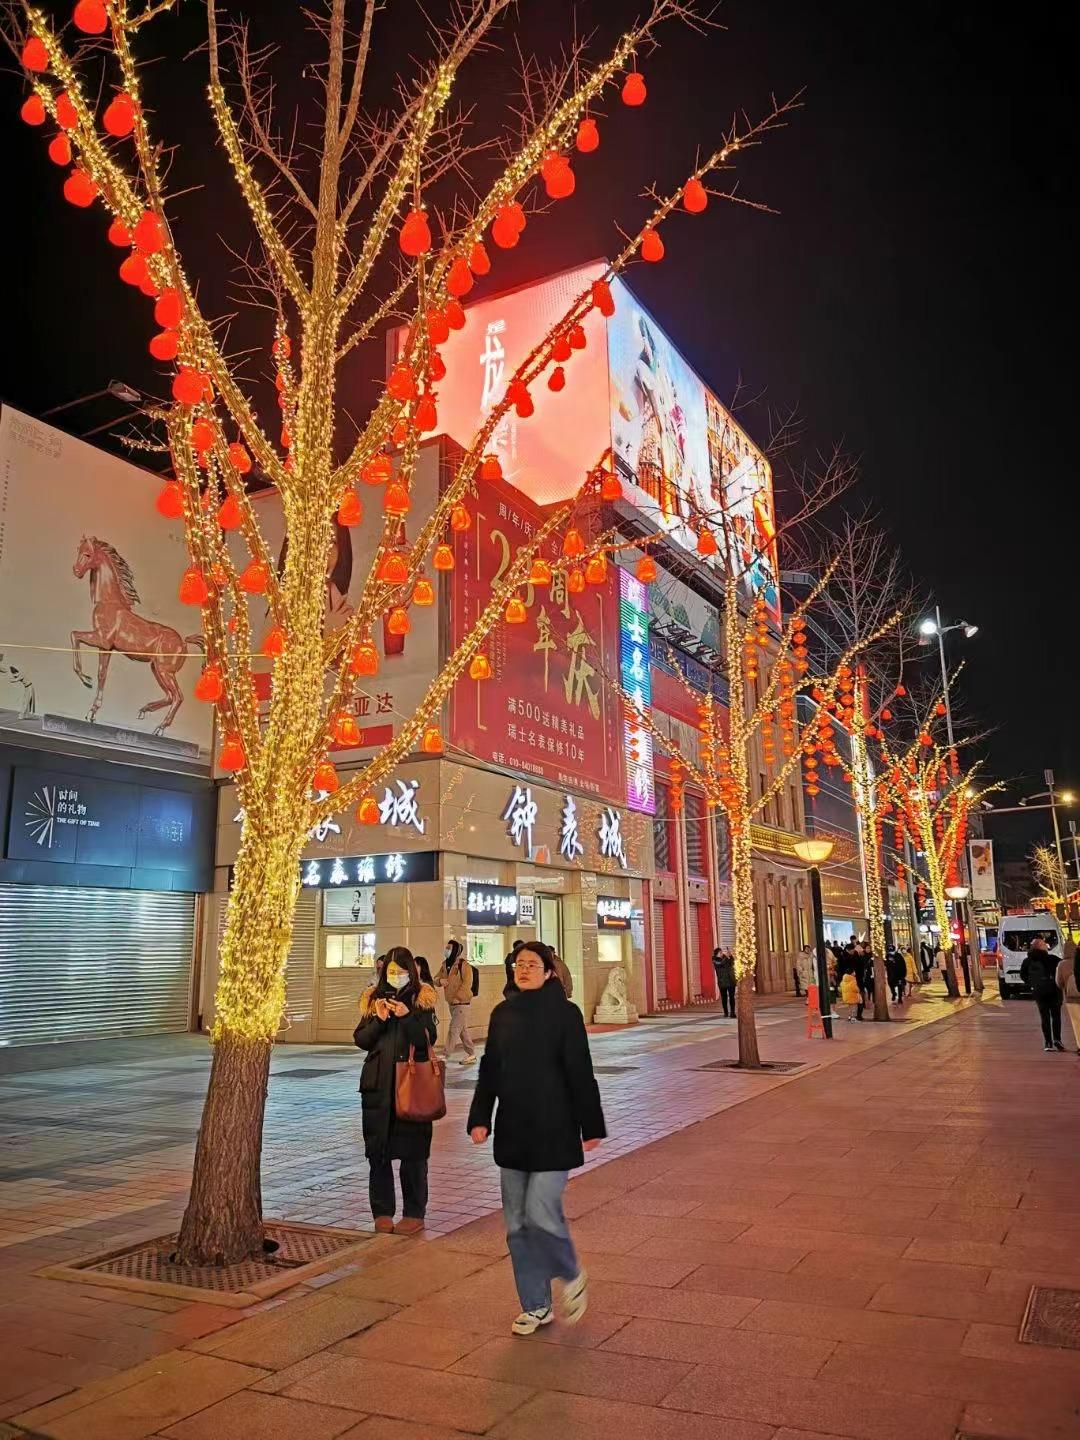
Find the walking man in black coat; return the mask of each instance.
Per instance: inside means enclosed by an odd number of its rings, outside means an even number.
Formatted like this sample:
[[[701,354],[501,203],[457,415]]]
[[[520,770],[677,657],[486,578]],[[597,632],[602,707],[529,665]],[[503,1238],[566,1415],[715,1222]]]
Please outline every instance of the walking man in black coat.
[[[594,1149],[607,1134],[581,1011],[569,1001],[556,975],[552,950],[541,942],[527,942],[513,955],[514,989],[492,1013],[476,1089],[466,1126],[475,1145],[487,1141],[495,1112],[494,1156],[500,1171],[507,1239],[522,1312],[510,1327],[515,1335],[528,1335],[553,1321],[551,1280],[562,1279],[562,1318],[571,1325],[582,1318],[587,1304],[587,1278],[579,1264],[563,1209],[563,1196],[569,1171],[584,1164],[584,1151]]]
[[[1062,992],[1057,983],[1056,974],[1057,962],[1050,952],[1046,940],[1036,934],[1021,967],[1021,978],[1032,990],[1040,1016],[1045,1051],[1064,1051],[1061,1035]]]

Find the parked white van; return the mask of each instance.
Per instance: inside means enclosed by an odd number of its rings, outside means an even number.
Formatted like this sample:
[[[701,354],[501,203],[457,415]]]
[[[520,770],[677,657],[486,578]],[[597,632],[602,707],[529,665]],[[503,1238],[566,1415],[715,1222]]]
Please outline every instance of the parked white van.
[[[1028,990],[1020,976],[1020,969],[1032,941],[1037,935],[1045,939],[1055,960],[1062,959],[1062,934],[1054,914],[1047,912],[1003,916],[1000,923],[996,956],[999,990],[1003,1000]]]

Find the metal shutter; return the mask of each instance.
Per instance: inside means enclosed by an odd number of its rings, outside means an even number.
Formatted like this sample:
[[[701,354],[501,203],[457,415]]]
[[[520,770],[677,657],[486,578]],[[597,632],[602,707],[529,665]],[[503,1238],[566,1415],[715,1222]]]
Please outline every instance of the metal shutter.
[[[734,909],[732,905],[720,904],[718,908],[718,919],[719,931],[718,944],[727,949],[733,951],[735,943],[735,924]]]
[[[655,984],[655,998],[657,1003],[667,998],[665,951],[664,905],[662,901],[654,900],[652,906],[652,927],[653,965]]]
[[[688,907],[689,913],[687,944],[687,967],[690,981],[689,990],[691,999],[699,998],[703,994],[700,959],[699,913],[702,907],[699,903],[691,902]]]
[[[319,922],[318,909],[320,891],[302,887],[295,908],[291,941],[286,964],[286,996],[282,1032],[290,1030],[298,1033],[281,1037],[297,1040],[313,1040],[314,1028],[316,944]]]
[[[189,893],[0,884],[0,1045],[170,1032],[189,1030],[194,939],[195,896]]]

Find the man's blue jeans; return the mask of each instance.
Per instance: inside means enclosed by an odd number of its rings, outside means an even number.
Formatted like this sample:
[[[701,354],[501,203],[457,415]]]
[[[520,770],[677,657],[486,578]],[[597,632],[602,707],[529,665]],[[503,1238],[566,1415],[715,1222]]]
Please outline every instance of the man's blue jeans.
[[[503,1212],[507,1227],[507,1239],[519,1298],[523,1311],[542,1310],[551,1305],[551,1282],[553,1278],[575,1279],[580,1269],[563,1210],[563,1195],[568,1177],[567,1171],[529,1172],[502,1168],[500,1172]]]

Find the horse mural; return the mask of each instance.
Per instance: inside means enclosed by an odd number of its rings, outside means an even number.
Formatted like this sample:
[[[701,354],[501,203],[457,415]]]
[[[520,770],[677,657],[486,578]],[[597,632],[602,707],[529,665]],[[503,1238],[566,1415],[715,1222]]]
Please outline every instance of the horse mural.
[[[148,703],[139,710],[139,718],[163,709],[167,712],[153,733],[161,736],[172,724],[185,699],[176,676],[187,658],[189,644],[202,650],[204,643],[202,635],[181,636],[174,628],[140,615],[133,608],[141,602],[130,566],[111,544],[95,537],[81,537],[72,572],[79,579],[89,574],[93,629],[71,632],[74,671],[88,689],[94,684],[83,669],[81,646],[98,650],[97,690],[86,718],[93,723],[100,709],[112,654],[117,651],[134,661],[148,664],[165,697]]]

